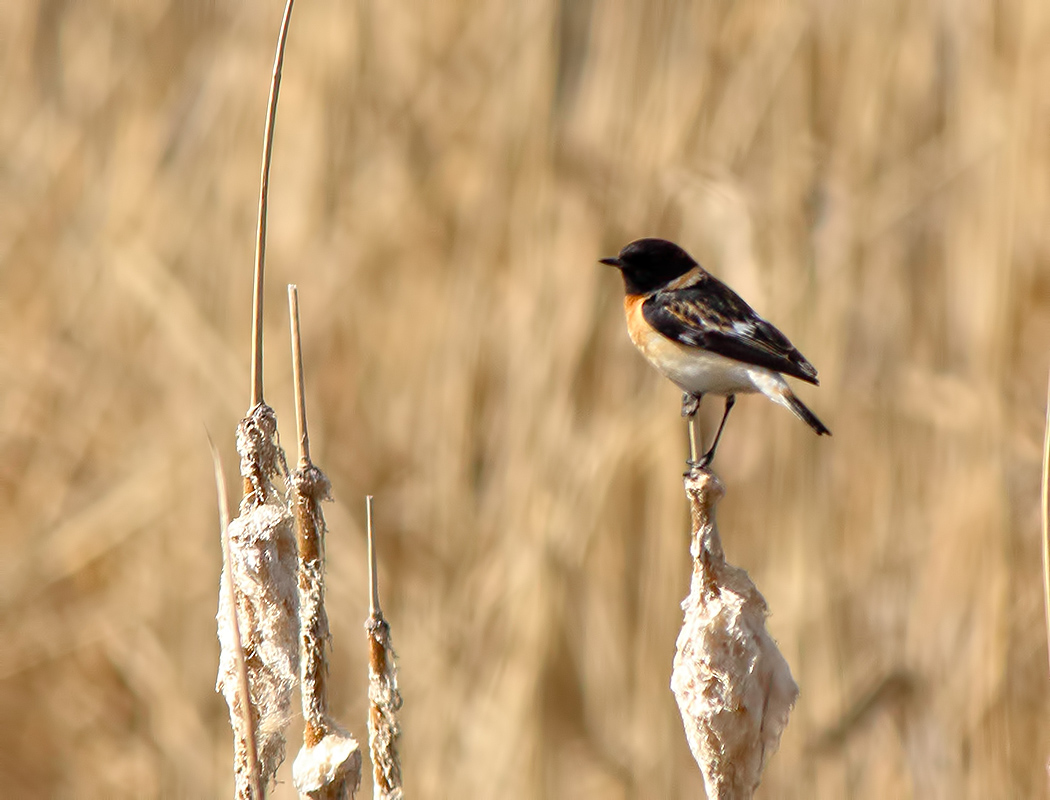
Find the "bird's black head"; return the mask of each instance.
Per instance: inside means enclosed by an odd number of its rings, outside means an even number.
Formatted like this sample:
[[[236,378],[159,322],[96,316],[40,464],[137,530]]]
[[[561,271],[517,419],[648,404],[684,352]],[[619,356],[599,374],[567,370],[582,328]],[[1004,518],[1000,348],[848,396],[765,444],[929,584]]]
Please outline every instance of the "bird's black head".
[[[600,259],[600,263],[616,267],[622,271],[626,290],[629,294],[644,294],[658,289],[696,267],[697,263],[679,246],[669,241],[656,238],[644,238],[632,242],[623,248],[617,257]]]

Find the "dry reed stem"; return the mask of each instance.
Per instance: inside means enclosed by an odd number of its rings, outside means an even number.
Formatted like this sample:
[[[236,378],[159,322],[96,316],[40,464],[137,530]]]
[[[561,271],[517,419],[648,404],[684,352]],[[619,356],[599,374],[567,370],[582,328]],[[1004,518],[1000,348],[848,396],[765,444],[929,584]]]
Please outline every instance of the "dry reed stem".
[[[389,625],[383,616],[379,601],[372,507],[373,498],[369,495],[366,500],[369,563],[370,567],[370,616],[366,623],[369,651],[369,744],[373,768],[374,789],[373,796],[376,800],[400,800],[403,796],[401,768],[397,744],[400,737],[399,712],[402,706],[402,699],[398,689],[396,658],[392,645]]]
[[[263,356],[263,339],[262,324],[264,292],[264,272],[268,203],[268,186],[272,157],[273,137],[285,49],[294,0],[287,0],[279,34],[270,86],[264,137],[260,184],[253,292],[252,340],[253,344],[251,368],[252,378],[252,407],[263,402],[262,360]]]
[[[695,468],[685,478],[685,489],[691,505],[693,570],[689,595],[683,603],[684,619],[677,643],[671,683],[681,713],[689,746],[702,772],[708,797],[729,800],[750,798],[759,784],[765,764],[776,749],[799,691],[788,666],[765,627],[767,604],[744,570],[726,563],[715,521],[715,506],[726,490],[713,471]]]
[[[1048,379],[1046,419],[1045,425],[1042,464],[1041,497],[1041,517],[1045,615],[1047,634],[1048,660],[1050,660],[1050,379]]]
[[[298,295],[297,287],[290,283],[287,288],[288,292],[290,333],[292,352],[293,384],[299,450],[298,455],[298,469],[310,464],[309,438],[306,416],[306,404],[301,341]]]
[[[321,800],[340,800],[353,797],[361,781],[362,759],[357,740],[328,717],[328,666],[326,653],[330,635],[324,603],[324,565],[326,523],[321,508],[322,501],[329,498],[330,484],[323,472],[310,463],[297,288],[290,284],[288,289],[293,371],[299,451],[297,467],[290,478],[291,503],[295,517],[299,555],[298,585],[300,608],[300,684],[304,722],[304,741],[293,765],[293,782],[301,796]]]
[[[235,740],[235,773],[244,774],[253,798],[263,798],[263,785],[255,736],[255,715],[252,707],[249,681],[235,604],[232,600],[236,594],[229,566],[232,560],[229,538],[229,514],[227,488],[218,451],[209,434],[209,442],[213,460],[220,518],[223,553],[223,586],[226,591],[228,607],[231,611],[229,622],[233,640],[233,653],[235,661],[238,705],[231,708],[231,720],[233,724]]]
[[[294,385],[299,450],[297,467],[290,479],[291,504],[295,518],[299,559],[298,579],[300,602],[300,679],[304,720],[304,745],[314,746],[326,734],[328,705],[326,648],[330,635],[324,604],[324,541],[326,526],[320,503],[330,497],[330,483],[322,471],[310,462],[308,450],[308,435],[305,405],[305,389],[302,377],[302,360],[297,289],[290,284],[288,288]]]
[[[246,643],[248,676],[257,723],[257,739],[264,782],[272,781],[284,756],[284,733],[290,717],[291,693],[298,676],[299,600],[296,581],[297,561],[291,515],[270,481],[278,471],[287,476],[284,454],[277,440],[277,422],[273,410],[264,402],[262,373],[264,274],[268,187],[280,78],[293,1],[288,0],[281,24],[270,87],[263,146],[252,307],[251,403],[248,414],[237,427],[237,444],[244,487],[239,517],[229,526],[230,558],[224,566],[224,580],[235,588],[231,594],[221,592],[217,617],[221,647],[217,688],[223,692],[233,716],[236,701],[236,659],[234,655],[238,642],[230,622],[243,616],[248,628],[242,640]],[[252,798],[253,789],[235,760],[236,793],[239,798]]]

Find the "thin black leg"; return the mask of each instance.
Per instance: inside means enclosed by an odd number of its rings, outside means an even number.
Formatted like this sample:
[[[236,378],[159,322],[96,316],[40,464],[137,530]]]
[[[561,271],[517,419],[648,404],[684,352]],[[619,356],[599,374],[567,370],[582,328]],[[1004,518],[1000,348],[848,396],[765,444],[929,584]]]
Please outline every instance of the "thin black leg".
[[[722,434],[728,417],[731,410],[735,403],[735,395],[728,395],[726,398],[725,408],[723,416],[715,437],[714,441],[709,449],[700,460],[698,466],[705,467],[711,463],[714,457],[716,449]]]

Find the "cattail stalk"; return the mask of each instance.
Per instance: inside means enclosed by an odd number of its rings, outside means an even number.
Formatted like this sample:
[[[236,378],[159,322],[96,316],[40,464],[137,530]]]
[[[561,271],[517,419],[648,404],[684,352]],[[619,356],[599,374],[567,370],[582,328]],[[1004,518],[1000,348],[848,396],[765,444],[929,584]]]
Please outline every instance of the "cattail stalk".
[[[280,29],[271,79],[264,133],[263,158],[261,168],[253,292],[252,340],[253,344],[251,367],[252,379],[251,407],[263,402],[262,362],[263,352],[262,322],[264,291],[264,271],[267,225],[269,176],[271,167],[274,132],[285,50],[294,0],[287,0]]]
[[[1048,381],[1047,404],[1042,471],[1041,508],[1044,589],[1044,600],[1048,650],[1048,658],[1050,658],[1050,381]]]
[[[683,601],[684,621],[677,642],[671,685],[680,709],[689,746],[703,774],[708,798],[724,800],[751,799],[767,762],[776,749],[799,691],[787,664],[765,627],[768,606],[745,571],[726,562],[715,521],[715,506],[726,490],[711,470],[694,468],[685,478],[685,490],[691,506],[693,571],[689,596]]]
[[[234,732],[236,798],[261,800],[265,785],[272,781],[284,757],[286,729],[290,715],[291,694],[298,677],[298,594],[296,584],[297,561],[291,515],[270,481],[277,473],[288,474],[283,451],[277,442],[277,416],[263,399],[263,337],[262,328],[267,200],[274,128],[281,72],[293,1],[288,0],[281,26],[270,89],[264,139],[255,263],[254,268],[250,408],[237,430],[237,446],[244,489],[238,517],[228,528],[229,557],[224,564],[222,586],[233,586],[232,592],[220,590],[217,618],[221,648],[217,686],[229,705]],[[239,688],[237,652],[243,648],[255,729],[255,742],[246,741],[238,721]],[[258,786],[245,767],[249,748],[256,746],[263,787]]]
[[[231,554],[228,529],[230,524],[227,488],[218,451],[209,437],[213,460],[220,517],[223,552],[223,588],[226,592],[228,606],[231,610],[229,622],[232,635],[236,675],[237,705],[231,707],[231,722],[236,740],[240,746],[237,750],[235,772],[244,774],[253,797],[263,797],[263,784],[255,738],[255,717],[251,701],[250,686],[236,610],[236,604],[232,601],[235,596],[235,589],[230,568]]]
[[[310,459],[305,404],[305,390],[302,377],[302,359],[296,286],[288,285],[293,363],[293,376],[299,449],[297,468],[290,477],[291,502],[295,519],[299,557],[298,583],[300,599],[300,680],[305,727],[304,744],[309,747],[318,743],[327,732],[328,698],[326,650],[330,634],[324,603],[324,540],[326,525],[320,503],[330,498],[330,483],[322,471],[312,464]]]
[[[233,585],[233,591],[221,590],[217,618],[221,648],[217,689],[222,692],[231,710],[231,719],[235,732],[235,768],[237,798],[260,798],[242,768],[248,743],[237,736],[238,674],[237,660],[238,638],[243,644],[256,729],[256,744],[264,783],[271,781],[284,757],[284,733],[290,717],[291,695],[298,678],[298,596],[296,586],[296,550],[291,514],[269,480],[283,463],[283,453],[275,441],[276,419],[271,408],[261,402],[238,426],[237,446],[241,459],[241,472],[248,490],[242,500],[239,515],[228,527],[229,558],[223,569],[222,586]],[[234,628],[236,619],[243,621],[238,630]]]
[[[398,689],[396,655],[392,647],[390,627],[383,615],[379,600],[372,506],[373,497],[369,496],[366,500],[368,543],[368,555],[370,566],[370,616],[366,623],[369,651],[369,745],[373,767],[374,800],[400,800],[403,796],[401,769],[398,748],[400,729],[398,713],[402,705],[402,699]]]
[[[355,795],[361,779],[362,759],[357,741],[330,719],[328,705],[328,672],[327,651],[330,635],[324,603],[324,539],[327,527],[321,508],[322,501],[329,498],[330,484],[325,474],[310,461],[297,288],[290,284],[288,290],[292,348],[293,375],[299,448],[297,468],[290,477],[290,494],[295,519],[299,557],[298,584],[300,615],[300,683],[304,724],[304,741],[293,765],[293,782],[302,797],[314,800],[347,800]]]

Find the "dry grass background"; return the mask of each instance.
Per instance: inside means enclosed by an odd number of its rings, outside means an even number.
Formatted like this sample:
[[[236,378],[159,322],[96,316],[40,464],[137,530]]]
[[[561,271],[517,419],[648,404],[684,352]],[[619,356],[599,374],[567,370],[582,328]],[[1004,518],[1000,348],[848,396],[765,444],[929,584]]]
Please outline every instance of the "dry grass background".
[[[406,791],[415,798],[674,798],[702,793],[667,682],[689,567],[679,395],[633,352],[622,326],[619,277],[594,261],[641,234],[674,237],[775,321],[821,370],[822,387],[803,394],[836,435],[822,441],[783,410],[754,398],[737,405],[717,462],[729,490],[720,519],[729,559],[749,569],[774,610],[770,623],[801,687],[800,701],[762,788],[772,798],[1015,798],[1045,796],[1050,714],[1039,568],[1038,475],[1050,322],[1050,7],[1043,0],[799,2],[302,2],[293,21],[274,155],[265,379],[287,443],[295,441],[283,283],[300,284],[314,460],[331,476],[337,501],[328,508],[334,715],[366,735],[364,493],[375,493],[384,603],[401,659]],[[0,705],[0,782],[7,797],[228,797],[231,735],[215,684],[215,603],[221,557],[205,425],[220,439],[233,477],[233,429],[248,403],[250,273],[263,111],[281,4],[208,0],[27,0],[0,4]]]

